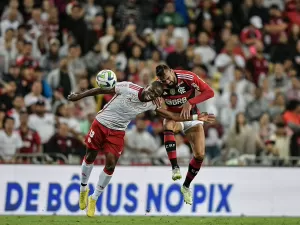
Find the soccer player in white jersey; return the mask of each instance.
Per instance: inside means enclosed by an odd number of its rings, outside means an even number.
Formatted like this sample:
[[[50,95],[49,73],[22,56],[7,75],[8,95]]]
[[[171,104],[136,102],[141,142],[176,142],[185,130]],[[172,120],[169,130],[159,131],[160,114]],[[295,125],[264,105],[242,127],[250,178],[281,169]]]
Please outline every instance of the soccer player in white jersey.
[[[94,96],[100,94],[115,94],[111,101],[105,105],[103,109],[99,112],[91,126],[89,133],[86,138],[85,142],[87,146],[87,151],[82,164],[81,171],[81,182],[79,206],[82,211],[87,207],[87,215],[91,217],[95,214],[96,201],[105,188],[109,183],[113,174],[116,164],[123,151],[124,145],[124,137],[126,129],[131,120],[141,113],[150,110],[155,110],[160,116],[177,121],[199,120],[203,120],[207,121],[215,119],[202,114],[198,115],[196,114],[184,119],[164,109],[158,108],[152,101],[163,95],[163,86],[160,82],[156,81],[147,87],[143,88],[130,82],[119,82],[112,90],[103,90],[99,88],[91,89],[81,93],[72,93],[68,96],[68,100],[72,101],[76,101],[88,96]],[[88,180],[92,170],[94,161],[97,157],[98,151],[104,152],[106,159],[105,166],[99,177],[94,193],[88,198],[89,190],[87,186]]]

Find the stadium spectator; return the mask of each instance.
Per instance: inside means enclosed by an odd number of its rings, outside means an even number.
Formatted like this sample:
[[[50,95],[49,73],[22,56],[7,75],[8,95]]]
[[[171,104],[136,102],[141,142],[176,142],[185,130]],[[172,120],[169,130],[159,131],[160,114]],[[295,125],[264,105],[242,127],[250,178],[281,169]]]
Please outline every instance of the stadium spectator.
[[[49,113],[46,112],[45,102],[42,100],[38,100],[35,104],[35,113],[30,115],[29,118],[28,124],[30,128],[36,131],[37,131],[41,138],[41,143],[43,144],[43,148],[47,147],[45,145],[53,134],[54,134],[55,130],[55,124],[56,122],[55,117],[53,114]]]
[[[288,28],[288,24],[286,22],[283,18],[281,10],[280,10],[278,5],[274,4],[269,7],[269,20],[267,24],[265,24],[264,28],[266,32],[265,39],[266,45],[270,45],[272,46],[278,44],[279,42],[280,37],[281,33],[285,33],[286,29]]]
[[[274,140],[268,140],[266,141],[265,142],[265,149],[261,150],[258,154],[259,159],[258,157],[257,163],[264,166],[273,166],[278,165],[278,150],[275,145],[276,141]]]
[[[16,9],[17,11],[17,19],[20,24],[22,24],[24,22],[23,17],[19,10],[18,11],[19,5],[19,1],[17,0],[10,0],[8,6],[6,7],[5,8],[2,14],[1,19],[2,21],[8,18],[10,11],[10,9]]]
[[[42,96],[42,83],[38,81],[37,81],[32,84],[31,92],[27,94],[24,98],[25,105],[26,107],[30,107],[38,102],[38,100],[43,100],[41,101],[45,102],[46,108],[46,110],[50,111],[51,107],[49,100]]]
[[[20,125],[20,112],[21,114],[22,110],[25,110],[25,106],[24,99],[22,96],[16,96],[13,101],[13,107],[11,111],[9,113],[12,118],[14,118],[15,124],[15,129],[18,129]]]
[[[76,84],[75,76],[68,68],[68,60],[67,58],[63,58],[60,60],[60,64],[59,69],[56,69],[52,71],[48,74],[47,80],[52,89],[56,90],[61,89],[61,93],[62,92],[64,97],[66,98],[71,91],[75,90]]]
[[[47,146],[45,152],[46,153],[50,153],[50,157],[55,161],[53,162],[59,162],[57,161],[61,158],[58,156],[54,154],[56,153],[62,154],[66,157],[77,156],[81,156],[83,151],[83,143],[76,138],[68,135],[70,131],[68,125],[64,123],[60,123],[58,127],[58,131],[49,139],[46,145]]]
[[[290,101],[288,106],[287,106],[286,110],[283,115],[284,122],[295,132],[298,132],[300,129],[300,102],[296,100],[291,100],[293,101]]]
[[[85,136],[86,135],[88,134],[90,127],[95,117],[95,113],[92,113],[88,114],[86,119],[80,121],[80,128],[81,134]]]
[[[41,59],[40,64],[41,68],[47,73],[55,69],[59,68],[59,64],[60,58],[59,53],[60,43],[58,39],[52,38],[49,42],[50,47],[49,48],[49,52],[44,55]]]
[[[1,34],[5,34],[8,29],[10,29],[17,30],[17,29],[20,24],[20,22],[18,20],[18,12],[16,8],[9,8],[8,13],[7,19],[2,20],[0,24],[1,26]]]
[[[184,21],[181,15],[175,11],[175,5],[174,3],[170,1],[165,5],[163,13],[159,14],[156,20],[156,25],[160,28],[164,28],[168,26],[172,26],[179,27],[184,25]]]
[[[261,116],[264,113],[268,111],[268,104],[267,100],[263,97],[261,88],[256,88],[255,93],[255,99],[247,105],[246,112],[246,116],[248,120],[253,121],[258,120]]]
[[[14,119],[10,117],[6,117],[4,120],[4,129],[0,131],[0,156],[2,160],[6,163],[14,163],[15,161],[15,155],[17,152],[22,146],[23,145],[22,140],[19,134],[19,133],[14,131]]]
[[[268,113],[264,113],[260,118],[259,121],[253,123],[253,128],[254,130],[258,135],[262,142],[264,142],[270,139],[271,137],[275,132],[276,128],[274,124],[270,121],[270,117]]]
[[[258,140],[257,135],[252,128],[249,123],[247,123],[244,113],[238,113],[236,116],[236,120],[234,126],[231,128],[225,141],[227,148],[230,149],[232,148],[238,150],[239,154],[241,155],[246,154],[255,155],[258,144]]]
[[[22,148],[19,149],[19,153],[24,154],[42,153],[41,143],[41,140],[39,135],[36,131],[29,128],[28,123],[28,114],[26,110],[20,112],[20,122],[19,133],[22,139],[23,144]],[[21,157],[23,158],[23,162],[34,162],[34,158],[25,157]]]
[[[271,90],[282,92],[286,92],[288,87],[289,83],[287,75],[284,71],[283,65],[279,63],[278,63],[274,65],[274,74],[270,74],[270,76],[268,77]]]
[[[207,131],[207,133],[205,141],[205,145],[206,155],[208,158],[209,163],[211,163],[213,159],[214,160],[221,155],[221,149],[223,142],[221,138],[217,129],[213,127],[210,127]]]
[[[262,41],[263,35],[262,37],[262,32],[259,30],[262,29],[263,25],[260,17],[256,16],[254,16],[250,18],[250,24],[249,26],[244,28],[241,33],[241,42],[247,46],[249,46],[249,47],[256,44],[257,41]]]
[[[282,93],[277,93],[273,102],[270,106],[268,113],[270,114],[271,119],[273,119],[277,116],[282,114],[284,112],[286,104],[286,100],[284,94]]]
[[[154,156],[154,155],[158,148],[157,144],[151,134],[147,132],[146,127],[146,123],[145,119],[141,118],[137,118],[136,121],[136,126],[130,130],[126,132],[125,141],[126,139],[126,149],[124,157],[128,157],[135,163],[149,164],[153,163],[151,157]],[[135,157],[137,154],[141,156],[141,160]]]
[[[265,77],[268,75],[269,67],[268,62],[263,53],[264,49],[263,43],[261,41],[257,41],[255,44],[255,46],[253,49],[253,55],[247,62],[246,68],[248,73],[248,74],[247,78],[251,81],[257,86],[259,85],[259,81],[261,78],[259,77]]]
[[[68,16],[66,20],[64,22],[63,28],[67,29],[67,31],[72,33],[84,54],[85,48],[85,39],[87,32],[87,27],[83,17],[84,15],[84,11],[81,5],[80,4],[75,2],[75,3],[70,6],[70,11],[67,11]]]
[[[300,81],[298,77],[292,77],[290,78],[291,82],[291,86],[287,91],[286,96],[288,101],[295,100],[296,100],[300,101]]]
[[[199,54],[201,56],[203,64],[210,64],[214,59],[216,55],[216,53],[213,48],[209,45],[209,38],[207,33],[203,32],[201,32],[198,37],[198,41],[199,45],[196,47],[195,46],[194,52],[195,54]]]
[[[221,110],[220,117],[220,121],[223,126],[223,128],[227,130],[233,126],[235,122],[236,115],[239,113],[244,111],[244,109],[238,107],[238,97],[236,94],[232,93],[230,97],[230,105],[222,108]]]
[[[88,52],[84,57],[84,62],[87,68],[89,74],[94,74],[98,72],[100,68],[101,63],[103,59],[101,51],[101,47],[100,42],[97,42],[93,47],[93,49],[89,51]]]

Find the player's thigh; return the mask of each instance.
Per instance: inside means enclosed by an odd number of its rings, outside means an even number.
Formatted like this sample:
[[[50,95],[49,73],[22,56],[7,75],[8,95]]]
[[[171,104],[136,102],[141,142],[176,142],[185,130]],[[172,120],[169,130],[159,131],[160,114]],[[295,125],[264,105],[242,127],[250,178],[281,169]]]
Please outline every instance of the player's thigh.
[[[164,127],[164,130],[172,130],[174,132],[178,132],[182,131],[183,127],[183,124],[179,122],[173,121],[175,120],[164,119],[163,123]]]
[[[205,135],[203,127],[201,124],[199,124],[197,125],[192,127],[185,132],[187,138],[192,148],[193,153],[194,157],[199,158],[203,158],[205,155]]]
[[[86,135],[85,140],[85,141],[88,151],[95,151],[97,152],[102,150],[103,148],[103,144],[105,141],[105,135],[102,129],[102,125],[96,120],[94,120],[91,126],[88,134]]]
[[[106,139],[106,141],[104,144],[103,148],[106,155],[110,155],[112,154],[115,156],[116,162],[122,154],[124,150],[125,141],[124,140],[125,135],[125,131],[118,131],[110,130],[109,135]]]
[[[98,151],[91,149],[87,148],[86,150],[85,161],[88,162],[93,163],[95,161],[98,154]]]

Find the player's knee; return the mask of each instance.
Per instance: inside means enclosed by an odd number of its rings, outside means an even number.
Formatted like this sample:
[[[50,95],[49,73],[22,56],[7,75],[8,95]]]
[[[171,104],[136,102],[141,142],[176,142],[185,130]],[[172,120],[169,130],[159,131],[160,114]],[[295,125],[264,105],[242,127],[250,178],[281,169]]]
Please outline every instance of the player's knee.
[[[175,121],[168,121],[164,123],[164,130],[166,130],[175,131],[176,123]]]
[[[86,161],[90,162],[94,162],[97,156],[98,152],[93,150],[90,150],[88,149],[85,156]]]
[[[205,152],[203,151],[198,151],[200,152],[195,152],[194,154],[194,158],[198,160],[202,160],[203,161],[205,157]]]
[[[114,156],[114,155],[110,153],[106,155],[106,159],[105,168],[107,171],[113,172],[115,168],[117,161],[116,156]]]

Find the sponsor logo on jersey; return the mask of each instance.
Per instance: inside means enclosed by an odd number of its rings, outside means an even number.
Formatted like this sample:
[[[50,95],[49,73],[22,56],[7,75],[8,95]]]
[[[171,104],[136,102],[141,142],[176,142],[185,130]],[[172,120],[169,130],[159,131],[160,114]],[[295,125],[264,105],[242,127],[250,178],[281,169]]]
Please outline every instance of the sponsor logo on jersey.
[[[182,94],[186,92],[185,87],[180,86],[178,87],[178,91],[181,95]]]
[[[165,99],[166,104],[170,106],[182,105],[183,104],[187,102],[187,98],[185,97],[181,98],[175,99]]]
[[[176,93],[175,89],[170,89],[170,93],[171,95],[175,95]]]

